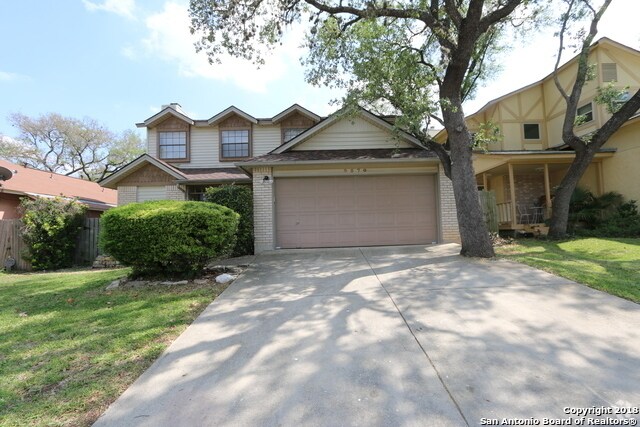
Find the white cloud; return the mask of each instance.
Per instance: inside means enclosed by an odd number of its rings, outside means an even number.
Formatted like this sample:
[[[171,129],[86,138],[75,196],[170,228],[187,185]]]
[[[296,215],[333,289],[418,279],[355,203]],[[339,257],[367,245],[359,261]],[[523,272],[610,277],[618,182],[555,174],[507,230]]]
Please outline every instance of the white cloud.
[[[0,71],[0,81],[13,81],[27,77],[20,74],[8,72]]]
[[[128,46],[123,47],[121,50],[122,55],[129,59],[134,61],[138,59],[137,56],[136,52],[133,46],[128,45]]]
[[[94,11],[101,10],[113,13],[131,19],[135,19],[134,13],[135,5],[135,0],[105,0],[101,3],[98,3],[87,0],[82,0],[84,5],[86,9],[93,12]]]
[[[249,61],[244,60],[225,55],[221,57],[222,64],[210,64],[205,53],[196,53],[194,46],[197,36],[192,35],[189,30],[190,24],[187,6],[172,2],[167,2],[161,12],[149,16],[145,22],[149,32],[148,37],[143,40],[143,48],[148,53],[177,66],[179,75],[187,77],[199,77],[222,81],[228,81],[248,91],[264,93],[267,89],[268,84],[283,77],[290,68],[299,66],[298,60],[300,52],[297,46],[300,39],[300,34],[293,34],[266,59],[266,63],[259,69]]]

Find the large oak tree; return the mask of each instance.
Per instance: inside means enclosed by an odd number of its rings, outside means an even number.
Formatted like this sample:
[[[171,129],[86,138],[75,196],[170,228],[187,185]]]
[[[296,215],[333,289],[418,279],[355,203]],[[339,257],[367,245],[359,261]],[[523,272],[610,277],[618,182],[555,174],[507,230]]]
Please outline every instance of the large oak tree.
[[[439,156],[446,176],[452,179],[462,246],[461,255],[490,257],[494,255],[489,233],[483,219],[472,162],[473,139],[465,123],[462,103],[473,91],[478,81],[487,75],[488,64],[498,44],[499,36],[507,25],[516,21],[520,24],[530,23],[538,11],[536,0],[411,0],[390,2],[385,0],[190,0],[192,32],[203,35],[196,48],[207,52],[213,63],[224,53],[260,61],[267,50],[279,42],[288,26],[304,21],[308,23],[306,45],[309,54],[305,60],[308,70],[307,79],[313,83],[346,88],[345,106],[347,110],[357,105],[375,109],[387,109],[399,115],[396,126],[410,133]],[[428,128],[434,121],[444,125],[448,134],[448,145],[437,144],[429,135]]]

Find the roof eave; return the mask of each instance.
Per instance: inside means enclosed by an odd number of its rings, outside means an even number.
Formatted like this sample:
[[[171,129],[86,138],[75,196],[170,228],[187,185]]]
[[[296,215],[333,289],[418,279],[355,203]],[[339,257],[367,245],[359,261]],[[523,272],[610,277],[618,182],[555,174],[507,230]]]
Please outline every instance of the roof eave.
[[[261,162],[249,162],[236,165],[240,168],[251,167],[249,168],[262,167],[287,166],[296,165],[307,165],[330,164],[342,164],[365,163],[418,163],[422,162],[439,164],[439,159],[435,157],[431,157],[429,158],[400,158],[378,159],[351,159],[329,160],[291,160],[283,161]]]

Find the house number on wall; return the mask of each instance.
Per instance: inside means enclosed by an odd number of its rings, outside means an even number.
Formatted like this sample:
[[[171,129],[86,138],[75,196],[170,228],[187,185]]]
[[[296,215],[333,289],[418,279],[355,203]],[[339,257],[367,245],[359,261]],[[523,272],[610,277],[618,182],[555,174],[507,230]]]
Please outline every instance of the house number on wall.
[[[368,169],[364,168],[349,168],[351,169],[345,168],[344,171],[346,173],[366,173]]]

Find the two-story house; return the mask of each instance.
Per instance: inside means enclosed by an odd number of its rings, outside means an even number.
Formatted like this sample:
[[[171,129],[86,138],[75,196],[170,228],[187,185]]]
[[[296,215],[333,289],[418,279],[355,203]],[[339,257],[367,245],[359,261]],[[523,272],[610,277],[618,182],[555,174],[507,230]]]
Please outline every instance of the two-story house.
[[[296,104],[270,118],[256,118],[235,107],[230,107],[208,119],[198,120],[188,117],[178,104],[171,104],[138,125],[147,131],[147,153],[101,182],[104,187],[118,189],[118,204],[159,199],[200,200],[205,187],[229,183],[252,186],[254,198],[254,227],[256,252],[281,248],[297,248],[418,244],[458,241],[459,236],[451,182],[445,177],[437,157],[408,134],[394,131],[390,119],[362,110],[355,116],[336,115],[321,117]]]
[[[474,165],[479,188],[495,192],[500,228],[506,230],[545,231],[543,221],[551,215],[554,189],[560,183],[575,155],[562,141],[561,135],[566,106],[550,74],[541,80],[491,101],[475,113],[467,117],[467,124],[472,132],[478,129],[482,123],[493,123],[499,127],[502,137],[500,142],[489,144],[488,151],[478,151],[474,156]],[[584,86],[578,109],[582,122],[575,128],[578,135],[590,133],[602,126],[610,116],[605,106],[594,102],[598,89],[612,82],[617,88],[627,88],[630,95],[640,88],[640,52],[604,37],[592,45],[589,60],[596,72],[596,77]],[[640,200],[640,113],[629,119],[598,153],[578,185],[598,195],[611,191],[619,192],[629,200]],[[576,76],[577,56],[558,69],[559,80],[566,91],[570,91]],[[447,139],[444,131],[435,137],[442,141]]]

